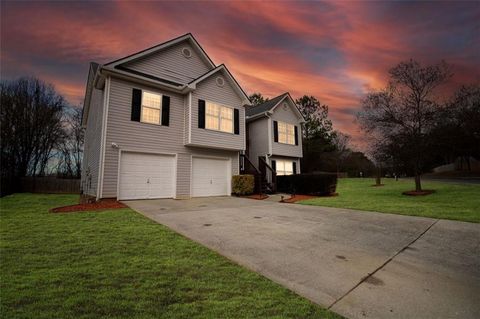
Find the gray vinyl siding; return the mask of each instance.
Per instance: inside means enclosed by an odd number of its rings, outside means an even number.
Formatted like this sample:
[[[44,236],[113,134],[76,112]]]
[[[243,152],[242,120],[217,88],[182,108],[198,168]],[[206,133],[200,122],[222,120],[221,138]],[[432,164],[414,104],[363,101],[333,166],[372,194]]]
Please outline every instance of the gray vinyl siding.
[[[269,153],[268,136],[268,118],[261,118],[247,124],[249,133],[248,152],[248,156],[251,162],[258,168],[259,167],[258,156],[264,156]]]
[[[184,141],[185,109],[186,105],[184,96],[174,93],[143,86],[112,78],[111,80],[107,122],[104,176],[104,180],[102,198],[117,197],[117,186],[119,155],[119,150],[111,147],[111,143],[116,143],[122,151],[133,151],[149,153],[168,153],[177,155],[177,175],[176,197],[190,197],[191,169],[191,159],[192,155],[212,156],[232,159],[232,174],[238,174],[238,151],[230,151],[185,147]],[[170,122],[168,127],[164,126],[131,121],[131,108],[132,88],[136,88],[170,96]]]
[[[299,158],[303,157],[302,144],[302,137],[300,120],[297,116],[292,109],[292,106],[290,106],[285,109],[283,105],[284,102],[280,102],[282,103],[276,107],[271,117],[272,119],[272,155],[287,156]],[[292,145],[274,142],[273,129],[273,121],[279,121],[295,125],[297,126],[298,134],[298,145]]]
[[[186,41],[184,41],[164,50],[164,51],[154,53],[138,60],[125,64],[125,66],[131,69],[165,79],[183,84],[188,83],[206,73],[211,69],[199,56],[193,47]],[[189,59],[182,55],[182,48],[187,48],[192,52],[192,56]]]
[[[81,183],[83,192],[88,195],[96,196],[98,180],[100,157],[101,139],[103,112],[103,102],[104,98],[103,91],[97,89],[93,89],[90,104],[87,124],[85,134],[85,144],[82,168],[82,174]]]
[[[196,90],[192,93],[191,120],[191,137],[190,144],[198,146],[235,150],[245,150],[245,110],[243,106],[242,100],[238,95],[222,73],[218,73],[199,83]],[[210,101],[230,107],[239,109],[239,115],[240,133],[239,135],[211,130],[198,128],[198,99]],[[220,75],[224,76],[225,82],[224,87],[219,87],[216,83],[216,78]]]

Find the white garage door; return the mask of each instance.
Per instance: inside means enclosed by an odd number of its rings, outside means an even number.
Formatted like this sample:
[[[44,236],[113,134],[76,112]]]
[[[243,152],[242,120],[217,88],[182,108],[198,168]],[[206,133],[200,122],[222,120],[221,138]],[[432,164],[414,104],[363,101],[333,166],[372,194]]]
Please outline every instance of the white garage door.
[[[174,197],[174,191],[175,183],[174,179],[175,173],[175,157],[167,155],[146,154],[125,152],[121,154],[120,165],[119,199],[142,199],[165,198],[170,198]]]
[[[209,196],[216,196],[229,195],[230,175],[230,160],[199,158],[193,158],[192,169],[192,175],[193,179],[192,184],[192,196],[196,197]]]

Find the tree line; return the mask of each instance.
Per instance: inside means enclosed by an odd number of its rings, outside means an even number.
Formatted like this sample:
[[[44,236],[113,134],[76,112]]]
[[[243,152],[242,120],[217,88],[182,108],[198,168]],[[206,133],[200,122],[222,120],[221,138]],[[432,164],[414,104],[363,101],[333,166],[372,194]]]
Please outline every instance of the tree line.
[[[418,61],[411,60],[402,62],[390,69],[389,74],[390,80],[385,88],[369,93],[362,102],[362,107],[357,118],[363,130],[368,133],[368,139],[371,155],[378,166],[388,167],[397,173],[415,177],[415,192],[422,192],[421,175],[436,166],[450,163],[459,157],[465,159],[467,167],[471,157],[480,159],[480,87],[478,83],[460,87],[452,96],[444,101],[441,100],[445,86],[453,75],[450,65],[444,62],[431,65],[421,65]]]
[[[294,100],[306,121],[302,127],[303,147],[302,172],[348,172],[349,176],[370,176],[381,167],[398,176],[402,175],[415,176],[416,191],[422,191],[420,176],[435,166],[450,163],[460,156],[468,166],[470,157],[480,159],[480,84],[464,85],[445,101],[440,100],[442,87],[453,76],[450,66],[445,62],[424,66],[412,59],[398,64],[389,70],[390,80],[385,88],[368,93],[361,102],[361,109],[357,115],[358,123],[367,134],[366,139],[369,148],[368,157],[362,152],[351,150],[350,136],[334,129],[328,115],[329,107],[313,96],[306,95]],[[53,86],[37,78],[25,77],[0,82],[0,150],[2,190],[18,191],[20,178],[27,176],[40,176],[53,175],[80,179],[83,152],[84,132],[81,123],[83,109],[68,104],[64,98],[56,92]],[[260,93],[254,93],[249,97],[253,105],[259,105],[269,100]]]
[[[424,66],[412,59],[400,63],[389,70],[390,78],[386,87],[380,90],[369,92],[360,103],[360,110],[355,118],[365,133],[364,137],[368,148],[367,152],[368,156],[361,152],[352,150],[350,146],[350,136],[333,129],[331,121],[328,117],[329,106],[321,103],[316,97],[305,95],[294,101],[306,120],[302,128],[303,138],[303,147],[302,172],[331,171],[348,172],[350,176],[368,176],[388,173],[393,176],[415,176],[415,191],[422,192],[421,175],[440,165],[452,163],[459,157],[470,168],[470,158],[480,159],[480,84],[463,85],[450,97],[441,102],[445,87],[452,76],[451,66],[444,62]],[[250,98],[254,107],[269,100],[260,93],[254,93]]]
[[[2,194],[8,192],[19,191],[21,178],[27,176],[39,176],[54,175],[73,178],[80,178],[83,149],[83,138],[84,134],[81,124],[82,112],[81,108],[69,105],[63,97],[55,91],[53,86],[33,77],[25,77],[14,80],[5,80],[0,82],[0,133],[1,139],[0,150],[2,189]]]

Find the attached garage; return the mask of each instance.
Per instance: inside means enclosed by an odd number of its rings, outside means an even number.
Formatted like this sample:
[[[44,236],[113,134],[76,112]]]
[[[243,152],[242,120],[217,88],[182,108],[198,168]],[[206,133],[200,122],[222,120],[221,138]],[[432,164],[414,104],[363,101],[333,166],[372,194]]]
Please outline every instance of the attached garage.
[[[205,158],[201,157],[192,157],[192,197],[221,196],[230,195],[231,163],[231,159]]]
[[[152,154],[129,152],[121,152],[120,158],[120,162],[118,198],[122,200],[137,199],[173,198],[175,195],[175,183],[176,161],[175,155],[168,155]]]

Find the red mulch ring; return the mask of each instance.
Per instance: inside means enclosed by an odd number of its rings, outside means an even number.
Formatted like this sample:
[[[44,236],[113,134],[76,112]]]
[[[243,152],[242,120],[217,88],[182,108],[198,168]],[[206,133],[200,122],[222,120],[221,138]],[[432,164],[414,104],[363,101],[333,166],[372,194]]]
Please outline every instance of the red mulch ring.
[[[303,195],[295,195],[287,199],[284,199],[283,202],[285,203],[295,203],[295,202],[304,200],[317,198],[319,196]]]
[[[54,208],[50,210],[50,212],[57,213],[79,212],[82,211],[91,211],[108,210],[113,209],[126,208],[127,206],[113,199],[105,199],[93,203],[89,203],[73,205]]]
[[[402,193],[403,195],[412,196],[422,196],[429,195],[435,192],[434,190],[423,190],[419,192],[415,191],[406,191]]]
[[[263,194],[252,194],[254,195],[243,196],[241,197],[246,198],[258,200],[263,200],[269,197],[267,196],[269,195]]]
[[[338,196],[338,193],[332,193],[332,194],[321,196],[303,195],[298,194],[291,197],[287,199],[284,199],[283,203],[294,203],[299,201],[317,198],[324,197],[333,197]]]

